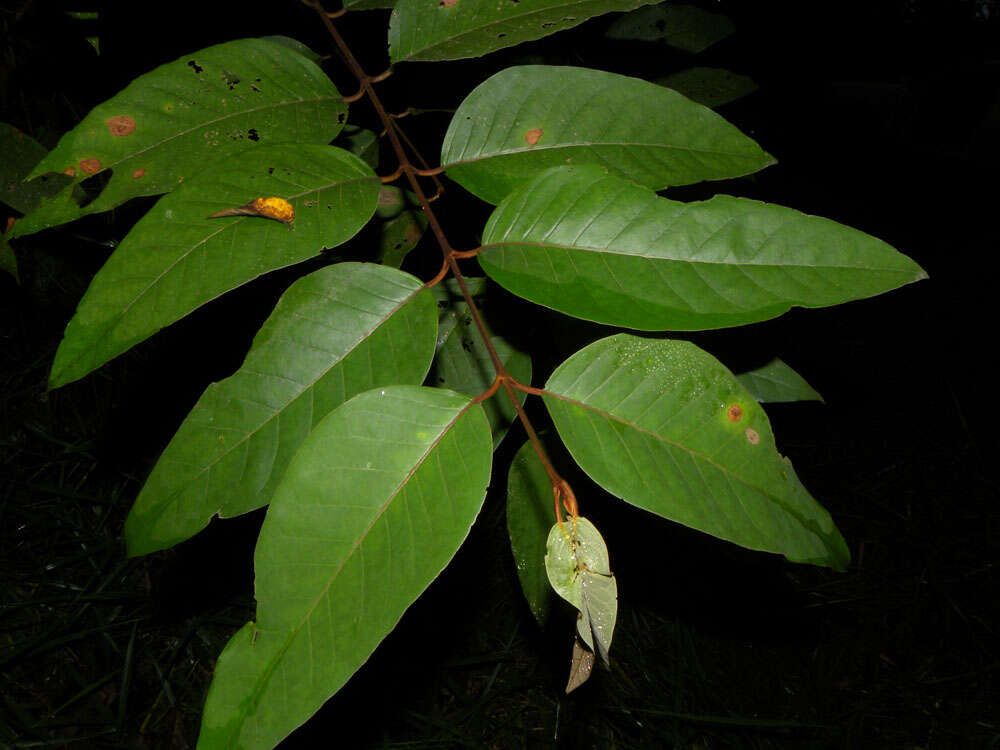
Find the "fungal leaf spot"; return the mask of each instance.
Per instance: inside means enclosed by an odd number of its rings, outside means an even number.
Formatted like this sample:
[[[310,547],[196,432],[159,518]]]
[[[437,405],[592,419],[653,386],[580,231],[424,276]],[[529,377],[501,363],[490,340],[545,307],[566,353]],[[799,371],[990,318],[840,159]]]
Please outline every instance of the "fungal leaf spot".
[[[256,142],[260,140],[260,137],[256,128],[250,128],[248,131],[248,138],[252,141]]]
[[[134,118],[126,116],[115,116],[108,119],[106,123],[110,131],[111,135],[120,137],[129,135],[135,131],[136,125]]]
[[[79,169],[86,174],[93,175],[101,170],[101,161],[96,158],[90,158],[79,161]]]
[[[733,404],[729,406],[727,412],[727,416],[730,421],[735,422],[740,421],[743,415],[743,409],[737,404]]]
[[[752,445],[756,445],[759,443],[760,439],[759,433],[751,428],[746,428],[745,434],[747,441]]]
[[[146,175],[146,169],[139,168],[134,171],[132,175],[133,179],[139,179]]]
[[[537,144],[541,138],[544,132],[542,128],[535,128],[528,131],[525,135],[525,140],[528,145],[533,146]]]

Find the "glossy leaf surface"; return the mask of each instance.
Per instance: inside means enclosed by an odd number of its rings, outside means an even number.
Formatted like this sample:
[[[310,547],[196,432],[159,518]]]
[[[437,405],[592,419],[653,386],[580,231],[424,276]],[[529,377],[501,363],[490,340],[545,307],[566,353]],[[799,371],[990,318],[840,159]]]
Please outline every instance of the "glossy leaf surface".
[[[762,403],[775,402],[814,401],[824,401],[821,395],[813,389],[805,379],[780,359],[776,358],[756,369],[736,376],[740,383],[755,399]]]
[[[484,231],[479,263],[490,277],[518,296],[579,318],[644,330],[697,330],[739,325],[776,317],[794,306],[822,307],[878,294],[926,277],[921,267],[880,240],[835,222],[772,204],[720,195],[704,202],[681,203],[657,196],[653,191],[590,167],[551,169],[515,191],[495,210]]]
[[[171,192],[214,161],[224,168],[230,166],[229,159],[257,145],[282,142],[327,144],[341,128],[348,112],[339,92],[315,62],[285,44],[259,39],[242,39],[210,47],[177,59],[138,78],[117,95],[96,107],[33,169],[32,176],[48,172],[72,172],[75,185],[88,177],[113,172],[104,190],[86,207],[79,206],[68,187],[17,224],[16,237],[110,209],[134,197]]]
[[[507,524],[511,547],[521,587],[532,613],[540,625],[544,626],[551,608],[551,591],[544,564],[547,537],[554,518],[552,484],[530,442],[525,442],[514,456],[508,473],[507,492]]]
[[[549,168],[569,164],[597,164],[612,173],[658,190],[671,186],[736,177],[752,173],[774,163],[773,158],[719,115],[671,90],[643,80],[585,68],[532,65],[504,69],[481,84],[462,102],[451,122],[442,146],[441,163],[448,175],[485,201],[496,204],[519,185]]]
[[[628,13],[615,21],[605,34],[608,38],[620,40],[653,41],[663,41],[669,45],[693,54],[699,53],[736,31],[732,21],[724,14],[703,9],[697,6],[666,2],[658,5],[647,6]]]
[[[68,327],[55,358],[49,384],[54,387],[76,380],[212,299],[267,272],[300,262],[355,235],[374,213],[380,182],[369,166],[355,156],[335,147],[287,144],[253,149],[227,165],[202,173],[159,201],[132,229],[93,280]],[[208,217],[213,213],[243,205],[260,196],[279,196],[291,203],[296,213],[292,226],[257,216]]]
[[[438,347],[428,381],[431,386],[451,389],[472,397],[478,396],[491,386],[495,377],[494,367],[484,343],[464,301],[455,295],[456,286],[446,287],[439,285],[434,288],[439,305]],[[499,444],[516,418],[516,411],[507,394],[502,391],[481,404],[491,425],[495,448]],[[490,339],[498,356],[510,374],[522,383],[530,383],[532,371],[531,360],[527,354],[517,349],[502,337],[491,334]],[[518,401],[524,404],[525,393],[517,390]],[[486,304],[480,303],[485,310]]]
[[[778,454],[765,411],[726,368],[705,352],[685,341],[653,340],[622,334],[600,340],[576,353],[557,368],[546,385],[545,403],[567,448],[583,470],[608,491],[634,505],[680,523],[749,548],[783,554],[792,561],[843,568],[849,560],[848,549],[827,512],[807,493],[788,461]]]
[[[299,280],[288,289],[257,335],[244,363],[234,375],[209,387],[189,414],[153,469],[126,522],[126,538],[130,555],[143,554],[174,545],[204,528],[215,513],[225,517],[244,513],[267,504],[294,453],[321,419],[351,396],[378,386],[421,383],[426,374],[435,348],[436,312],[432,296],[414,276],[375,264],[343,263],[321,269]]]
[[[398,0],[392,13],[389,34],[389,51],[392,62],[445,60],[477,57],[496,50],[544,37],[578,25],[590,18],[610,12],[631,10],[645,4],[646,0],[502,0]]]
[[[199,744],[201,748],[271,748],[314,713],[359,668],[411,604],[447,564],[467,535],[482,504],[490,477],[492,448],[488,424],[480,407],[453,391],[396,385],[363,393],[341,406],[320,423],[296,454],[269,508],[255,553],[257,619],[234,636],[220,657],[206,705]]]

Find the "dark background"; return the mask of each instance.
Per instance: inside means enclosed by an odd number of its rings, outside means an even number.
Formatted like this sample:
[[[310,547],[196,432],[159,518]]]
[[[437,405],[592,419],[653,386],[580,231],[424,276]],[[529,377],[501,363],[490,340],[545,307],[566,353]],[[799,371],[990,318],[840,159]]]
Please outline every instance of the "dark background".
[[[852,549],[852,567],[843,575],[745,551],[643,514],[578,479],[574,486],[608,541],[622,601],[611,666],[570,698],[562,695],[569,654],[569,615],[539,630],[522,599],[505,536],[503,500],[506,466],[524,435],[516,429],[498,451],[493,489],[467,545],[348,686],[287,743],[289,747],[812,747],[987,748],[999,744],[996,537],[1000,529],[995,465],[997,390],[988,352],[996,348],[997,169],[1000,164],[1000,6],[995,2],[705,3],[732,16],[738,32],[694,58],[659,44],[612,43],[601,37],[609,19],[472,62],[403,65],[383,87],[390,107],[452,108],[488,74],[527,59],[590,66],[651,79],[695,64],[722,67],[752,76],[760,90],[719,110],[780,161],[751,178],[668,191],[669,197],[699,199],[721,189],[829,217],[882,238],[923,265],[931,278],[880,297],[830,309],[792,312],[772,322],[689,336],[738,373],[780,355],[825,396],[827,402],[768,406],[780,448],[834,518]],[[281,271],[213,303],[79,382],[47,395],[44,380],[63,329],[93,274],[152,201],[145,199],[17,243],[23,283],[0,282],[0,746],[192,747],[214,659],[229,636],[252,614],[252,549],[262,512],[219,523],[176,549],[133,561],[125,559],[120,527],[159,451],[207,384],[234,371],[275,299],[302,270]],[[50,146],[84,114],[144,71],[201,47],[244,36],[288,34],[326,55],[332,48],[311,13],[288,1],[67,4],[37,0],[4,8],[1,118]],[[492,323],[535,353],[535,383],[578,346],[610,332],[512,301],[514,313]],[[472,247],[489,209],[452,184],[437,206],[455,245]],[[339,24],[371,73],[385,68],[385,12],[351,14]],[[449,116],[429,114],[402,121],[432,163]],[[426,279],[438,267],[437,250],[426,238],[406,266]],[[324,65],[345,93],[356,90],[334,57]],[[100,10],[97,23],[72,22],[63,10]],[[364,102],[352,106],[351,121],[373,124]],[[83,38],[100,37],[100,56]]]

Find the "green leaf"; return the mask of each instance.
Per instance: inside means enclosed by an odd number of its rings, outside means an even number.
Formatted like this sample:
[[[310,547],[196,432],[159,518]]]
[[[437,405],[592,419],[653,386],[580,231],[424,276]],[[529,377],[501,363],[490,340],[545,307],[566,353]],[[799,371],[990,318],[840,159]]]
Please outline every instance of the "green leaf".
[[[338,146],[358,156],[373,168],[377,170],[379,159],[379,143],[376,134],[372,131],[348,124],[338,136],[333,145]]]
[[[607,30],[606,37],[617,40],[664,41],[669,45],[694,54],[698,53],[729,36],[736,30],[727,15],[706,10],[696,6],[678,4],[670,2],[641,8],[617,19]]]
[[[647,339],[621,334],[600,340],[576,353],[557,368],[546,385],[545,403],[566,446],[582,469],[606,490],[632,504],[656,514],[748,548],[784,554],[789,560],[843,568],[849,561],[849,551],[827,512],[811,497],[799,481],[789,461],[777,453],[769,422],[763,409],[724,366],[689,342]]]
[[[406,257],[419,243],[428,225],[427,220],[421,210],[407,209],[397,216],[382,223],[380,228],[378,260],[385,265],[396,268],[401,267]]]
[[[231,377],[208,387],[160,457],[125,523],[129,555],[144,554],[176,544],[204,528],[215,513],[228,518],[267,505],[293,454],[323,417],[349,398],[371,388],[394,384],[419,384],[424,379],[433,355],[436,336],[436,311],[432,295],[415,276],[374,264],[342,263],[317,271],[299,280],[288,289],[257,335],[242,367]]]
[[[757,90],[757,85],[750,77],[719,68],[695,67],[655,80],[657,84],[675,90],[690,99],[711,108],[715,108],[739,99]]]
[[[95,277],[66,330],[50,375],[50,386],[54,388],[76,380],[205,303],[269,271],[294,264],[349,240],[373,215],[380,183],[373,171],[357,157],[335,147],[289,144],[252,149],[232,162],[198,175],[172,194],[164,197],[136,224]],[[296,212],[291,227],[259,216],[207,217],[217,211],[242,206],[257,197],[278,196],[290,201]]]
[[[554,513],[552,484],[530,442],[525,442],[514,456],[509,470],[507,489],[507,524],[511,547],[521,587],[532,613],[540,625],[544,627],[551,608],[551,591],[544,564],[544,557],[548,533]]]
[[[75,184],[92,175],[112,173],[106,187],[91,203],[81,207],[67,188],[16,224],[14,236],[23,236],[97,212],[106,211],[134,197],[170,192],[213,162],[225,169],[237,154],[268,143],[289,142],[326,144],[338,133],[346,119],[347,107],[333,84],[314,62],[284,44],[257,39],[242,39],[204,49],[164,65],[136,79],[120,93],[96,107],[36,166],[30,176],[73,170]]]
[[[445,60],[478,57],[493,51],[544,37],[577,26],[592,17],[610,12],[631,10],[644,4],[649,0],[498,0],[398,0],[391,15],[389,34],[389,49],[392,62]]]
[[[463,299],[440,284],[433,288],[439,305],[438,346],[428,383],[436,387],[446,388],[474,397],[484,392],[494,383],[495,371],[487,349]],[[516,411],[507,394],[501,390],[482,404],[491,426],[495,449],[501,441],[516,418]],[[530,383],[532,370],[530,355],[520,351],[500,336],[491,335],[490,339],[501,361],[510,373],[521,383]],[[517,391],[518,401],[523,404],[526,396],[525,392]]]
[[[584,68],[531,65],[504,69],[478,86],[462,103],[451,122],[442,146],[441,163],[451,177],[485,201],[496,204],[512,190],[548,168],[568,164],[598,164],[614,174],[658,190],[670,186],[737,177],[755,172],[775,162],[774,158],[716,113],[666,88],[640,79]]]
[[[605,664],[609,663],[608,653],[617,616],[617,584],[611,572],[606,544],[595,526],[585,517],[575,517],[552,526],[546,542],[545,569],[552,588],[580,611],[576,630],[580,638],[592,652],[599,653]]]
[[[35,208],[43,198],[49,198],[63,189],[72,181],[68,175],[45,174],[29,182],[23,182],[35,165],[43,159],[47,152],[43,146],[29,136],[8,124],[0,122],[0,154],[4,155],[0,163],[0,202],[23,214],[27,214]]]
[[[516,295],[573,316],[602,323],[645,330],[699,330],[739,325],[774,318],[794,306],[822,307],[878,294],[926,277],[921,267],[880,240],[829,220],[753,200],[719,195],[705,202],[682,203],[659,197],[651,190],[589,167],[551,169],[510,194],[495,211],[485,229],[478,261],[488,275]]]
[[[296,454],[268,510],[255,553],[257,621],[235,635],[221,655],[208,696],[199,742],[199,748],[271,748],[314,713],[364,662],[415,599],[444,568],[467,535],[483,501],[490,477],[492,451],[489,428],[481,408],[464,396],[446,390],[395,385],[363,393],[344,404],[320,423]]]
[[[768,363],[756,369],[736,376],[740,383],[756,400],[762,403],[774,402],[815,401],[824,401],[821,395],[813,389],[805,379],[780,359],[775,358]]]

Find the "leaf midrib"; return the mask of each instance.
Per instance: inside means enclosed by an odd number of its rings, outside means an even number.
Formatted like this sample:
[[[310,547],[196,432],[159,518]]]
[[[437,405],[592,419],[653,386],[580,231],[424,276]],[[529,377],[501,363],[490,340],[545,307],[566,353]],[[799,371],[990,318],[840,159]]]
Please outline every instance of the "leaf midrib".
[[[629,428],[651,436],[660,441],[683,451],[694,459],[703,461],[729,477],[757,492],[780,507],[790,515],[796,519],[805,531],[812,535],[819,536],[810,526],[799,512],[787,506],[781,498],[769,492],[696,450],[658,434],[639,425],[635,424],[604,410],[573,398],[546,389],[541,389],[541,396],[549,396],[559,400],[591,411],[608,420],[617,422]],[[820,536],[821,546],[826,550],[827,544]]]
[[[374,332],[384,325],[407,304],[417,297],[424,287],[417,287],[410,295],[400,302],[374,326],[363,335],[335,361],[326,368],[315,378],[304,386],[296,395],[232,445],[211,462],[207,464],[185,483],[162,501],[154,512],[149,515],[155,518],[161,517],[171,505],[174,499],[185,492],[198,478],[211,469],[240,446],[249,440],[299,398],[336,367],[340,365],[359,347],[371,337]]]
[[[794,268],[844,270],[855,270],[909,274],[908,269],[870,266],[834,265],[795,263],[778,264],[774,263],[740,262],[735,263],[703,259],[689,259],[673,257],[642,255],[610,248],[591,247],[580,245],[567,245],[519,240],[505,240],[503,241],[483,244],[479,249],[480,253],[493,249],[503,249],[509,245],[526,246],[541,249],[553,249],[611,254],[653,261],[662,261],[682,263],[729,266],[735,267],[752,266],[777,269]],[[923,278],[919,274],[914,278]]]
[[[283,656],[290,647],[295,637],[307,622],[339,575],[344,566],[359,548],[374,526],[381,518],[400,492],[442,440],[474,403],[469,398],[466,404],[458,411],[456,415],[443,426],[439,434],[414,464],[377,512],[329,577],[327,582],[307,609],[299,623],[287,633],[285,640],[280,650],[272,659],[265,672],[257,682],[248,699],[247,706],[256,709],[256,702],[277,668]]]

